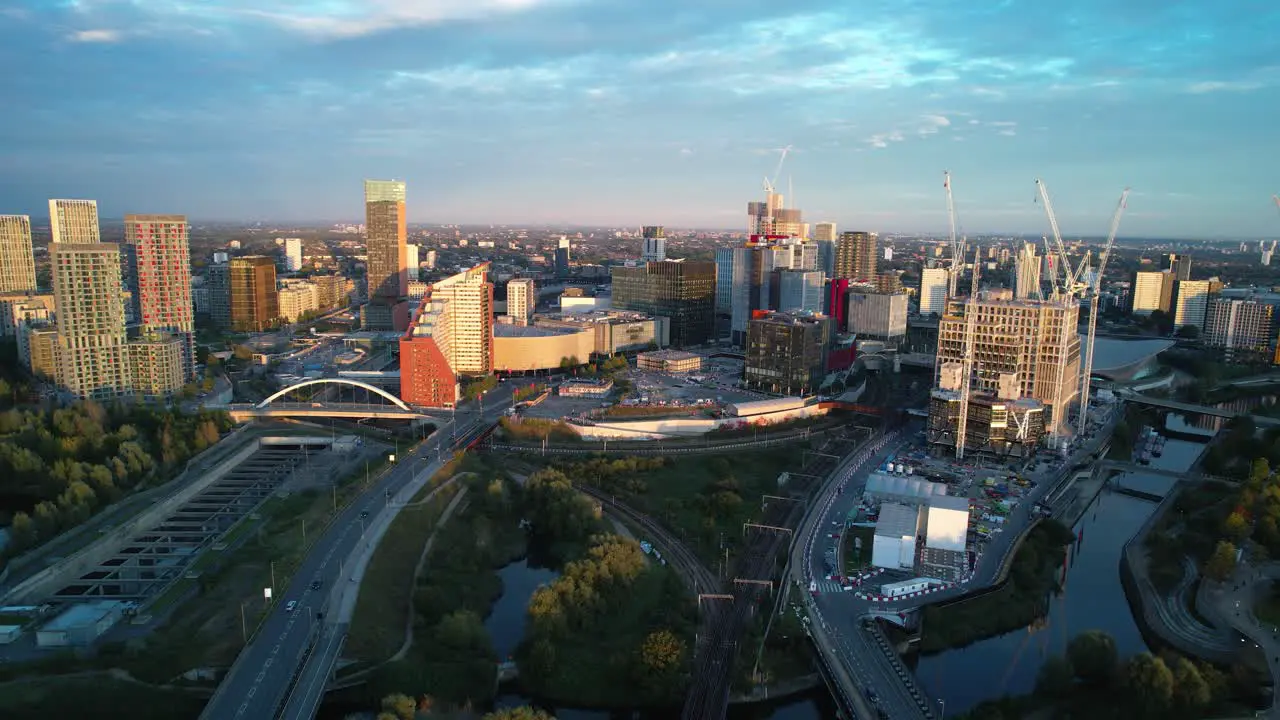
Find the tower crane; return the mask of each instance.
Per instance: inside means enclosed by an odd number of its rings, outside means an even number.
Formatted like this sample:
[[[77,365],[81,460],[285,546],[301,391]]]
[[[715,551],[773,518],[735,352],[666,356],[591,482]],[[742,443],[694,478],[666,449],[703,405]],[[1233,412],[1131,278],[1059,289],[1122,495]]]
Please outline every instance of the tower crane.
[[[951,267],[948,279],[948,297],[952,298],[957,296],[959,276],[963,268],[964,240],[958,239],[957,228],[950,175],[949,171],[944,171],[944,187],[946,191],[946,200],[949,225],[949,241],[951,252]]]
[[[1125,188],[1121,195],[1112,218],[1106,242],[1100,255],[1099,266],[1096,274],[1088,284],[1089,298],[1090,302],[1086,352],[1081,381],[1081,399],[1078,423],[1079,431],[1082,435],[1086,428],[1088,415],[1090,383],[1094,356],[1097,320],[1099,309],[1100,284],[1113,246],[1120,222],[1127,205],[1127,198],[1130,192],[1129,188]]]
[[[1280,209],[1280,194],[1275,194],[1277,195],[1273,195],[1273,200],[1275,203],[1278,209]]]
[[[763,188],[768,195],[775,194],[775,186],[786,158],[793,145],[788,145],[781,149],[781,154],[773,175],[771,179],[766,176],[763,182]]]
[[[1046,186],[1039,178],[1035,181],[1049,221],[1053,237],[1058,262],[1051,275],[1051,284],[1054,295],[1064,295],[1069,297],[1083,292],[1082,273],[1084,266],[1083,261],[1078,267],[1073,268],[1065,248],[1056,218]],[[1058,279],[1061,275],[1063,283],[1059,286]]]
[[[977,325],[979,280],[981,263],[978,254],[980,250],[975,247],[975,260],[972,276],[970,294],[966,302],[965,321],[965,332],[963,346],[959,409],[956,440],[956,460],[963,460],[967,430],[967,425],[973,368],[974,340]]]

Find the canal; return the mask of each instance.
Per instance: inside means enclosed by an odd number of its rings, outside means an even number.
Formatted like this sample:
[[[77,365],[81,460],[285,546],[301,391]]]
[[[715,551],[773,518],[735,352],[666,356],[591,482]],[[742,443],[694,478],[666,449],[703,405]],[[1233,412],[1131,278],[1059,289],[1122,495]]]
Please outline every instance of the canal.
[[[917,676],[929,695],[944,700],[947,715],[963,713],[984,700],[1032,692],[1040,666],[1047,657],[1064,653],[1071,636],[1094,628],[1114,636],[1121,658],[1147,649],[1124,594],[1119,575],[1119,560],[1123,548],[1157,507],[1156,503],[1103,490],[1073,528],[1080,540],[1069,554],[1061,594],[1051,599],[1046,619],[1031,626],[958,649],[918,658]],[[1184,470],[1193,465],[1205,444],[1172,439],[1167,441],[1162,457],[1152,458],[1152,467],[1169,470]],[[1126,487],[1164,496],[1176,481],[1171,478],[1137,472],[1124,474],[1120,479]]]

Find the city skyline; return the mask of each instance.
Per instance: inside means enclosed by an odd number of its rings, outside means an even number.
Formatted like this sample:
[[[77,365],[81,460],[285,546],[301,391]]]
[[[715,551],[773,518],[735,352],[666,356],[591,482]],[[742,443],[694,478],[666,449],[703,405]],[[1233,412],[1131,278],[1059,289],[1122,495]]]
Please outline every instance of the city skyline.
[[[0,121],[0,134],[13,148],[0,172],[3,212],[39,216],[47,198],[96,198],[109,218],[132,212],[182,212],[193,219],[338,221],[360,217],[360,180],[395,176],[416,189],[406,205],[412,223],[630,225],[744,228],[743,202],[762,198],[760,178],[773,173],[781,146],[793,146],[777,185],[786,193],[791,177],[805,220],[886,233],[936,233],[946,227],[940,173],[953,171],[959,223],[965,233],[1045,233],[1048,225],[1034,199],[1034,177],[1045,178],[1066,236],[1101,235],[1120,189],[1133,186],[1126,236],[1269,238],[1280,235],[1280,221],[1269,198],[1277,189],[1257,153],[1273,143],[1266,122],[1280,103],[1276,10],[1258,1],[1204,10],[1145,3],[1118,8],[1098,2],[1073,3],[1069,11],[1007,2],[995,10],[953,2],[879,3],[847,13],[833,2],[766,3],[749,0],[716,10],[671,2],[605,4],[501,0],[478,2],[287,3],[274,12],[226,0],[188,6],[81,2],[62,10],[26,2],[3,11],[0,38],[15,56],[40,57],[27,73],[0,78],[0,90],[19,101]]]

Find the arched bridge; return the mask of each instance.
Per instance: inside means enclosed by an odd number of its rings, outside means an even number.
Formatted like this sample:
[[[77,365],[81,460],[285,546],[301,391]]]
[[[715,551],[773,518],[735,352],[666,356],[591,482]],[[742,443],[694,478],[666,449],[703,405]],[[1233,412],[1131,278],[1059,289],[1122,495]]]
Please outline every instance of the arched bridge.
[[[357,380],[339,377],[309,379],[279,390],[257,404],[234,404],[226,408],[235,421],[245,421],[255,418],[299,418],[303,417],[332,418],[424,420],[437,420],[440,416],[409,405],[395,395],[382,388]],[[311,387],[306,400],[297,400],[297,393]]]

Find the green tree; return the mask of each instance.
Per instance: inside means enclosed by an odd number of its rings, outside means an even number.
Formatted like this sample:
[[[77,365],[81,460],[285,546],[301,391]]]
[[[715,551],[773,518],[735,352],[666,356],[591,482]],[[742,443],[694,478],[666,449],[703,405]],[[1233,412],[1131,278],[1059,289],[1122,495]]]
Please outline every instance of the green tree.
[[[417,703],[413,698],[403,694],[392,694],[381,699],[381,708],[384,714],[388,714],[399,720],[414,720],[417,709]]]
[[[1221,582],[1226,580],[1234,574],[1236,567],[1236,547],[1229,541],[1223,540],[1218,542],[1211,556],[1206,563],[1204,570],[1205,575],[1211,579]]]
[[[1173,700],[1175,704],[1189,714],[1210,704],[1212,700],[1212,692],[1209,684],[1194,663],[1184,657],[1179,657],[1174,664],[1172,669],[1173,681]]]
[[[1048,658],[1038,671],[1035,689],[1037,693],[1052,698],[1059,698],[1064,697],[1070,693],[1074,686],[1075,671],[1068,659],[1060,655],[1055,655]]]
[[[1067,650],[1067,659],[1074,670],[1076,676],[1083,681],[1101,685],[1109,681],[1115,671],[1118,655],[1114,639],[1104,632],[1097,630],[1088,630],[1074,637],[1069,644]]]
[[[1240,542],[1249,537],[1251,530],[1249,523],[1241,511],[1237,510],[1228,515],[1223,524],[1223,532],[1234,542]]]
[[[11,539],[15,548],[21,550],[31,547],[37,542],[37,530],[35,522],[27,513],[19,511],[14,514],[9,530]]]
[[[489,713],[483,716],[482,720],[555,720],[554,716],[552,716],[541,710],[525,706],[519,707],[504,709]]]
[[[1259,457],[1252,462],[1249,475],[1249,479],[1252,483],[1259,484],[1263,482],[1269,477],[1271,472],[1268,459],[1265,457]]]
[[[1134,656],[1126,664],[1124,672],[1124,684],[1136,702],[1139,712],[1146,717],[1160,717],[1167,713],[1172,702],[1174,689],[1174,675],[1162,659],[1145,652]]]

